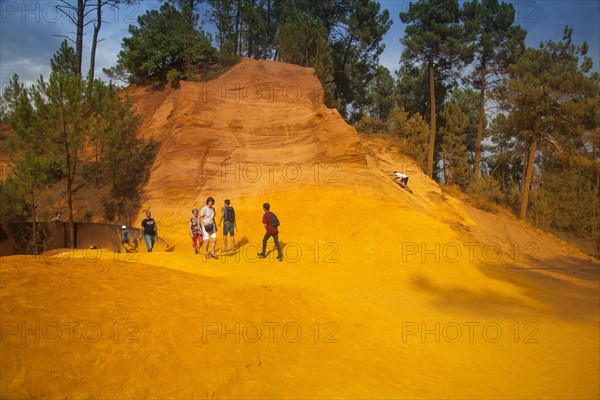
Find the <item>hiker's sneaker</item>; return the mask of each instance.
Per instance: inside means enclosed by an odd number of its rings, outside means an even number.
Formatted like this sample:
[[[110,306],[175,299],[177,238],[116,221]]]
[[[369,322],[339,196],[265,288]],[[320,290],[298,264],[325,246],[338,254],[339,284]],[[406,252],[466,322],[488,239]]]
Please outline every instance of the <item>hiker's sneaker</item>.
[[[283,261],[283,257],[277,257],[278,262],[279,261]]]
[[[211,254],[211,257],[215,259],[218,259],[218,256],[214,255],[216,254]]]
[[[210,255],[209,254],[205,254],[205,258],[208,259],[210,258]]]
[[[266,256],[260,253],[258,253],[257,256],[258,258],[263,259],[266,257]]]

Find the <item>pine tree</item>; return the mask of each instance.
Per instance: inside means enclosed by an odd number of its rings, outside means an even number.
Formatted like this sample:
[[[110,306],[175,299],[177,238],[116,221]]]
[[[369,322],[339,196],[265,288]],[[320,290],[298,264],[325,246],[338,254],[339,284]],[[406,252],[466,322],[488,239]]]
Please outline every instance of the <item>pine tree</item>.
[[[388,132],[398,136],[403,148],[403,152],[413,158],[420,168],[425,167],[427,160],[427,150],[428,146],[427,139],[429,130],[429,126],[419,113],[414,114],[410,116],[402,107],[396,105],[390,113],[388,120]]]
[[[223,58],[237,53],[237,40],[235,28],[235,20],[237,12],[237,2],[233,0],[207,0],[207,3],[210,5],[211,9],[209,13],[209,21],[215,25],[217,32],[216,38],[219,52]]]
[[[52,144],[48,146],[47,151],[61,161],[67,182],[67,200],[69,219],[69,230],[70,244],[76,248],[74,232],[73,198],[74,184],[78,171],[79,158],[81,154],[86,136],[93,123],[93,116],[85,97],[87,83],[77,74],[71,74],[64,72],[64,68],[58,68],[53,70],[47,81],[41,76],[32,94],[35,109],[33,125],[39,127],[41,132]]]
[[[396,90],[395,97],[400,106],[410,113],[420,113],[424,118],[429,119],[430,107],[427,107],[429,97],[428,88],[428,81],[427,77],[428,71],[426,65],[414,65],[411,63],[402,63],[396,73],[397,77],[395,86]],[[438,85],[436,88],[436,96],[437,106],[441,106],[444,102],[440,102],[440,98],[444,97],[443,88]]]
[[[461,13],[457,0],[421,0],[410,4],[408,12],[399,13],[403,23],[407,24],[404,36],[401,40],[405,47],[402,57],[404,63],[423,63],[427,66],[429,85],[430,129],[427,163],[427,173],[430,177],[434,177],[436,130],[436,80],[443,82],[466,58],[462,30],[460,23]]]
[[[89,7],[91,2],[90,0],[78,0],[74,1],[60,0],[60,4],[56,6],[56,9],[66,16],[76,28],[76,34],[73,66],[75,74],[81,76],[82,72],[83,49],[84,29],[87,24],[86,19],[89,13],[94,10]]]
[[[169,71],[176,70],[182,75],[191,74],[195,65],[202,60],[215,56],[217,51],[211,45],[209,36],[195,27],[198,20],[198,15],[193,13],[186,5],[181,12],[168,3],[164,3],[159,10],[150,10],[138,18],[138,26],[129,25],[130,37],[123,38],[122,50],[119,54],[116,67],[104,71],[110,76],[120,76],[125,72],[129,74],[132,81],[156,80],[165,80]]]
[[[17,74],[13,74],[7,85],[5,86],[0,99],[0,121],[4,121],[8,120],[10,116],[15,110],[18,102],[21,95],[24,90],[24,85],[19,82],[19,77]]]
[[[518,139],[519,133],[513,119],[504,114],[499,114],[490,125],[488,139],[491,145],[483,147],[484,152],[488,154],[484,159],[484,164],[488,165],[490,169],[490,176],[494,178],[499,183],[501,191],[511,200],[507,204],[513,211],[518,211],[518,206],[516,196],[519,182],[521,178],[523,166],[522,161],[525,150],[522,148],[521,143]]]
[[[441,157],[443,166],[444,182],[447,185],[458,185],[462,190],[466,190],[470,179],[470,169],[467,158],[466,131],[469,125],[469,119],[467,115],[461,111],[459,107],[454,103],[449,103],[441,113],[441,117],[444,122],[444,126],[441,129],[443,140],[441,147]]]
[[[12,106],[13,108],[9,120],[9,124],[14,134],[8,139],[8,146],[11,157],[11,181],[13,193],[17,198],[21,198],[28,206],[27,215],[32,224],[32,245],[33,253],[37,255],[39,246],[37,219],[38,198],[40,190],[44,188],[48,182],[46,171],[50,162],[46,149],[49,144],[48,139],[43,133],[43,122],[35,117],[36,111],[30,102],[29,91],[18,84],[18,76],[14,75],[13,80],[13,91],[18,93]]]
[[[381,4],[372,0],[340,0],[330,5],[326,2],[318,10],[326,15],[318,16],[323,20],[329,20],[325,23],[326,29],[329,25],[329,37],[333,54],[335,91],[335,96],[340,102],[339,111],[353,122],[359,119],[369,105],[369,95],[367,88],[375,75],[379,59],[385,47],[382,41],[392,23],[387,9],[381,10]]]
[[[324,26],[320,21],[310,17],[307,13],[293,9],[289,9],[287,22],[283,23],[280,28],[276,39],[277,47],[277,51],[281,60],[282,61],[315,68],[318,77],[323,85],[325,92],[325,103],[329,106],[334,106],[333,93],[333,64],[331,54],[331,50],[327,38],[327,34]]]
[[[142,173],[140,166],[144,160],[138,158],[146,151],[149,144],[135,138],[135,133],[141,122],[141,118],[136,112],[128,95],[121,100],[117,87],[111,84],[107,85],[100,82],[95,82],[94,95],[91,100],[95,116],[94,128],[90,133],[91,139],[97,141],[102,150],[101,154],[97,158],[97,162],[111,186],[111,190],[116,196],[134,195],[130,192],[135,189],[138,175]]]
[[[373,117],[383,121],[387,119],[395,103],[394,94],[395,96],[395,83],[388,69],[382,66],[378,66],[375,71],[375,74],[373,79],[369,85],[367,92],[369,95],[368,105],[369,103],[369,114]]]
[[[513,5],[509,3],[500,3],[496,0],[474,0],[463,4],[466,33],[470,36],[471,43],[476,55],[475,68],[470,79],[473,87],[479,90],[479,115],[473,167],[476,180],[481,176],[481,144],[483,139],[486,120],[486,104],[489,99],[488,93],[491,86],[493,88],[507,70],[508,66],[524,50],[524,40],[526,32],[518,26],[514,26],[515,12]]]
[[[552,148],[562,147],[581,134],[587,117],[598,104],[596,96],[598,84],[597,73],[591,76],[587,75],[591,67],[591,61],[586,55],[588,45],[577,46],[572,43],[572,30],[567,27],[560,42],[547,41],[538,49],[527,49],[515,64],[510,66],[510,78],[506,80],[497,97],[504,109],[509,112],[511,117],[518,125],[518,130],[521,134],[520,140],[524,143],[527,150],[520,187],[521,194],[520,219],[526,219],[531,184],[534,173],[538,151],[545,152]],[[580,64],[580,55],[583,60]]]
[[[456,85],[448,94],[448,101],[457,105],[460,110],[465,113],[469,120],[469,123],[466,129],[465,145],[468,156],[469,165],[473,165],[474,160],[478,128],[479,115],[479,96],[472,88],[460,88]],[[484,120],[484,132],[488,125],[487,120]]]

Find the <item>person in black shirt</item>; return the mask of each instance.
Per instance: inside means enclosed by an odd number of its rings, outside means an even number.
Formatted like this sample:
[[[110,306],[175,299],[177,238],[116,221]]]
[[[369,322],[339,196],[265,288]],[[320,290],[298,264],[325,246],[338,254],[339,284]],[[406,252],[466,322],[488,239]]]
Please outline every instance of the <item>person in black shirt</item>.
[[[235,245],[234,230],[237,229],[235,214],[235,209],[230,205],[230,201],[231,200],[227,199],[224,201],[224,205],[221,210],[221,218],[218,225],[219,225],[219,228],[224,220],[223,238],[224,242],[224,252],[228,251],[227,246],[227,239],[228,233],[231,237],[231,251],[235,251]]]
[[[152,252],[156,240],[157,232],[157,228],[155,220],[151,216],[151,212],[146,210],[146,218],[141,222],[142,229],[140,233],[140,240],[143,236],[147,246],[148,252]]]

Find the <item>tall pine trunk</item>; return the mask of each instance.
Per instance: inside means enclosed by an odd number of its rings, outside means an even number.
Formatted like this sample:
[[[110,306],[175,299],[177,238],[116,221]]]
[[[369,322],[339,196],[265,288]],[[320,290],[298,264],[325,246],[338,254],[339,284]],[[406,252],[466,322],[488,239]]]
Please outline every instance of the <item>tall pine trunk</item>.
[[[447,157],[443,157],[442,160],[443,164],[442,164],[444,180],[444,185],[448,186],[451,182],[450,181],[449,174],[448,170],[450,162]]]
[[[36,201],[35,194],[34,185],[32,182],[30,189],[31,198],[32,214],[32,223],[33,233],[32,237],[34,253],[36,256],[38,253],[38,244],[37,227],[37,223],[36,218],[37,220],[36,207]]]
[[[483,129],[485,113],[485,92],[486,64],[484,59],[482,62],[481,80],[480,83],[480,108],[478,125],[476,145],[475,146],[474,168],[475,176],[475,180],[478,180],[481,176],[481,167],[480,163],[481,157],[481,145],[483,133]]]
[[[102,19],[102,0],[97,0],[97,21],[94,27],[92,42],[90,62],[89,79],[89,85],[91,85],[94,79],[95,69],[95,62],[96,50],[99,32],[101,27]]]
[[[242,0],[238,0],[237,3],[236,15],[235,20],[235,37],[234,41],[235,47],[235,52],[237,55],[241,55],[241,48],[240,27],[241,12],[242,4]]]
[[[527,141],[524,143],[525,149],[524,147],[523,158],[523,163],[521,175],[521,193],[522,191],[523,178],[526,176],[528,161],[528,155],[527,146],[528,142]]]
[[[265,59],[269,58],[268,57],[268,53],[270,49],[272,44],[271,39],[271,0],[267,0],[267,25],[266,32],[267,30],[266,49],[267,49],[265,53],[264,54]]]
[[[73,174],[76,164],[76,154],[75,156],[75,160],[71,159],[70,147],[69,145],[67,128],[65,122],[63,129],[63,138],[64,142],[66,159],[67,175],[67,201],[69,216],[69,243],[72,249],[76,248],[76,243],[74,231],[73,206],[73,200],[72,191],[74,174]]]
[[[77,15],[77,21],[76,44],[76,63],[75,70],[77,75],[81,76],[82,66],[82,61],[83,39],[84,32],[85,2],[87,0],[78,0]]]
[[[247,53],[247,57],[252,58],[253,54],[253,31],[251,27],[251,25],[248,26],[247,38],[248,46]]]
[[[527,163],[526,171],[526,175],[522,179],[522,185],[520,214],[519,218],[523,220],[526,218],[531,183],[535,161],[535,156],[537,149],[538,142],[538,138],[540,127],[539,117],[536,116],[531,146],[529,151],[529,155]]]
[[[428,66],[429,74],[430,110],[431,115],[430,118],[430,134],[428,155],[427,166],[427,174],[433,179],[434,161],[435,142],[436,130],[436,109],[435,88],[435,84],[433,62],[433,54],[430,53],[429,58],[429,68]]]

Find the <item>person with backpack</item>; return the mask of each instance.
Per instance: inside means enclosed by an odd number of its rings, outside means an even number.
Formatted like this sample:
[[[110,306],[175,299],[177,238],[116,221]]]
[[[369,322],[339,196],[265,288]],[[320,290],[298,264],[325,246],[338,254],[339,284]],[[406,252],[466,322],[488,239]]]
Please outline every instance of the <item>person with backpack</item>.
[[[200,213],[201,223],[203,234],[203,239],[206,244],[205,251],[205,256],[207,259],[211,257],[217,259],[218,259],[215,253],[216,247],[217,229],[215,221],[215,216],[216,212],[213,206],[215,202],[214,198],[208,197],[206,201],[206,206],[203,207]],[[209,255],[209,244],[212,240],[212,251]]]
[[[232,243],[231,251],[235,251],[235,245],[234,230],[237,229],[235,213],[234,207],[230,206],[230,200],[226,199],[223,204],[225,204],[221,211],[221,218],[218,224],[220,228],[222,222],[224,221],[223,229],[224,251],[228,251],[227,246],[227,236],[229,232],[231,239],[231,245]]]
[[[260,258],[266,258],[266,245],[269,238],[273,237],[274,241],[278,254],[277,260],[282,261],[283,257],[281,247],[279,242],[278,237],[279,232],[278,227],[280,225],[279,221],[277,217],[274,213],[270,211],[270,204],[266,202],[263,206],[264,215],[263,216],[262,222],[264,225],[266,232],[263,238],[262,252],[256,255]]]
[[[202,249],[203,241],[203,235],[202,231],[200,227],[199,216],[199,212],[197,208],[192,209],[192,218],[191,216],[188,223],[189,233],[192,240],[192,247],[194,251],[194,254],[200,254]]]

